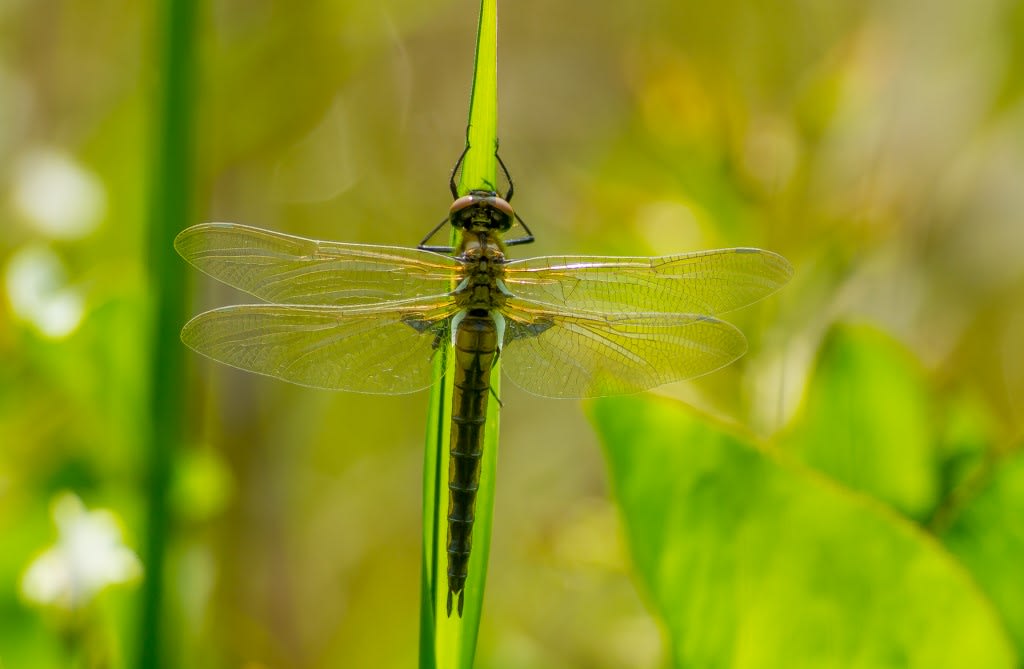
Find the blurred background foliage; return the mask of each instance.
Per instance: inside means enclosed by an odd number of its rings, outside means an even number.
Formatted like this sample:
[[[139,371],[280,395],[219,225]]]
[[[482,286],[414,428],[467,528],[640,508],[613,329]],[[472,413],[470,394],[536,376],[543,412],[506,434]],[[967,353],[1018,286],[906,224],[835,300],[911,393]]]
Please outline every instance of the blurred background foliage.
[[[516,208],[539,235],[529,254],[586,253],[657,254],[738,244],[782,252],[798,269],[793,283],[777,296],[729,317],[750,336],[750,354],[723,372],[663,392],[685,403],[601,402],[591,408],[610,467],[578,403],[541,400],[506,385],[491,567],[478,658],[480,667],[772,666],[772,657],[801,658],[790,666],[934,666],[945,645],[987,649],[970,666],[1017,666],[1024,653],[1024,462],[1021,451],[1024,404],[1024,4],[1016,0],[783,2],[646,0],[588,3],[511,0],[499,6],[499,130],[504,158],[516,179]],[[140,553],[145,533],[147,411],[153,283],[145,256],[161,29],[152,4],[122,0],[0,0],[0,537],[0,662],[9,667],[130,666],[136,651],[140,575],[124,550]],[[184,442],[174,455],[165,631],[168,667],[405,667],[416,657],[421,464],[426,395],[382,398],[308,390],[210,365],[190,355]],[[448,173],[463,145],[477,7],[466,1],[218,0],[200,4],[197,42],[195,220],[232,220],[317,238],[411,246],[448,211]],[[192,273],[196,309],[245,299]],[[961,625],[937,636],[928,622],[947,612]],[[80,552],[117,558],[67,566]],[[640,466],[659,455],[665,467]]]

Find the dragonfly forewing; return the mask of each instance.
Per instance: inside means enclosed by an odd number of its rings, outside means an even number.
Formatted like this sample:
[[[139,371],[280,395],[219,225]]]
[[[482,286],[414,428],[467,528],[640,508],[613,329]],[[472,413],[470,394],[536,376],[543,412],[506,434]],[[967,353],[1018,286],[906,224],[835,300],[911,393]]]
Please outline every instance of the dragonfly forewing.
[[[572,313],[519,299],[510,299],[502,311],[506,321],[505,347],[502,353],[503,369],[515,384],[533,394],[558,398],[577,398],[629,394],[708,373],[731,363],[746,352],[746,340],[740,331],[730,324],[702,314],[631,313],[607,314],[588,312]]]
[[[314,388],[381,394],[409,393],[428,387],[432,380],[431,360],[439,345],[447,342],[449,320],[457,308],[450,301],[420,300],[365,307],[336,307],[276,305],[242,305],[220,308],[200,314],[185,325],[180,336],[184,343],[201,354],[231,366]]]
[[[177,237],[174,246],[183,258],[208,275],[268,302],[293,304],[356,305],[443,295],[451,291],[463,266],[458,259],[417,249],[319,241],[231,223],[207,223],[188,228]]]
[[[523,299],[578,311],[621,313],[669,313],[713,315],[727,312],[752,303],[776,291],[790,279],[794,268],[783,257],[771,252],[749,248],[733,248],[659,257],[591,257],[587,256],[541,257],[511,262],[506,265],[505,284],[514,295]]]

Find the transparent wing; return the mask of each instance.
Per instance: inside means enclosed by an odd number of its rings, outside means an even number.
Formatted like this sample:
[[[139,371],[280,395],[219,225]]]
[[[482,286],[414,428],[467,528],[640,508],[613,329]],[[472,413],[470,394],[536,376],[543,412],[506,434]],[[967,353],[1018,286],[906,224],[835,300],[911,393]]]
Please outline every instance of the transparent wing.
[[[215,360],[241,369],[316,388],[383,394],[409,393],[429,386],[431,382],[431,360],[438,343],[444,344],[449,320],[455,309],[453,305],[432,300],[422,300],[369,307],[321,307],[278,305],[244,305],[221,308],[203,313],[188,322],[181,332],[182,341],[197,352]]]
[[[506,319],[505,345],[501,354],[503,370],[515,384],[532,393],[547,397],[576,398],[628,394],[711,372],[736,360],[746,351],[746,341],[741,332],[730,324],[705,315],[654,313],[607,314],[592,312],[569,313],[543,305],[510,298],[502,312]]]
[[[540,257],[507,263],[505,282],[511,293],[526,300],[577,310],[618,313],[650,313],[719,314],[750,304],[774,292],[788,281],[794,269],[783,257],[771,252],[750,248],[733,248],[659,257]]]
[[[461,271],[461,263],[453,258],[412,248],[365,245],[312,240],[231,223],[205,223],[185,229],[175,240],[175,248],[182,257],[201,271],[223,282],[269,302],[299,304],[353,305],[444,295],[455,287],[451,280]]]

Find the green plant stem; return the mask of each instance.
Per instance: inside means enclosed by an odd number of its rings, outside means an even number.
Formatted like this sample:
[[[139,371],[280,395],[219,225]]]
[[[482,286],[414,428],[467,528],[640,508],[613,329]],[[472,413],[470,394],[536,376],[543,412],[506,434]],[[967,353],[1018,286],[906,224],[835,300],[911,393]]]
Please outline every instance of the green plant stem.
[[[472,190],[496,191],[497,109],[497,67],[496,0],[481,0],[476,49],[474,73],[471,95],[467,139],[468,150],[464,158],[458,189],[461,196]]]
[[[148,255],[154,308],[151,337],[151,368],[152,380],[149,402],[147,521],[144,552],[146,569],[138,631],[137,666],[141,669],[157,669],[164,666],[163,616],[165,559],[169,525],[168,492],[173,453],[181,441],[184,403],[184,350],[178,339],[178,331],[186,316],[184,264],[173,253],[173,239],[189,220],[192,202],[191,107],[194,63],[192,49],[195,19],[195,3],[191,0],[164,0],[157,14],[164,41],[161,55],[161,97],[154,124],[154,164],[150,197]]]
[[[424,470],[424,528],[421,610],[420,669],[468,669],[473,663],[481,614],[492,525],[498,439],[499,405],[493,400],[488,403],[479,489],[477,494],[471,554],[465,591],[465,604],[462,616],[447,616],[447,527],[449,446],[452,396],[453,358],[445,346],[435,360],[434,379],[429,408]],[[496,51],[496,0],[481,0],[474,71],[467,136],[467,148],[458,185],[460,195],[473,190],[496,191],[497,105]],[[491,386],[495,394],[499,393],[500,370],[497,364],[492,372]],[[452,230],[452,244],[458,242]]]

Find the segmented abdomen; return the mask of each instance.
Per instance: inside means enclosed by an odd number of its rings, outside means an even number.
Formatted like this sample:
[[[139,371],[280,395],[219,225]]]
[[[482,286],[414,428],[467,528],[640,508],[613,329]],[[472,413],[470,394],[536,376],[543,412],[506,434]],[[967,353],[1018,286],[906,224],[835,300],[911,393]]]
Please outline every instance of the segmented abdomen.
[[[495,323],[488,313],[482,309],[479,313],[472,311],[459,323],[454,339],[455,371],[449,466],[448,557],[448,586],[447,613],[451,614],[453,596],[458,595],[458,614],[462,614],[464,596],[463,592],[468,572],[468,562],[471,551],[476,495],[479,484],[483,437],[490,391],[490,376],[497,352],[497,335]]]

